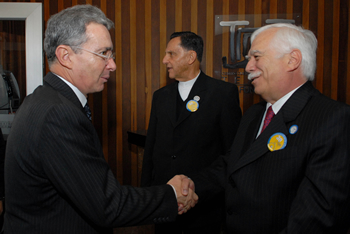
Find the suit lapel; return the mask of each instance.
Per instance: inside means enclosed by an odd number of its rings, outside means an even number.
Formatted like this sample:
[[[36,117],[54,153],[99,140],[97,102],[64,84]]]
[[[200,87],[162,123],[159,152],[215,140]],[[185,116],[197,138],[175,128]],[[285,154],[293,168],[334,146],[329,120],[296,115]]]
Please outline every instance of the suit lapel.
[[[254,116],[250,122],[250,123],[247,128],[245,137],[243,141],[242,146],[241,155],[245,155],[243,154],[249,149],[251,144],[256,140],[256,136],[260,126],[265,109],[266,105],[266,102],[262,102],[257,105],[257,113],[260,113]],[[262,104],[261,105],[261,106],[258,105]]]
[[[200,98],[201,99],[197,102],[199,103],[199,108],[201,108],[201,102],[204,97],[205,99],[205,95],[204,92],[206,89],[206,76],[202,71],[201,73],[194,84],[190,92],[188,97],[185,102],[187,104],[188,101],[193,99],[195,96],[199,96]],[[175,127],[179,125],[180,124],[192,114],[192,112],[188,111],[186,108],[186,106],[184,106],[184,109],[182,109],[177,122],[176,121]]]
[[[84,110],[78,98],[72,89],[63,81],[55,75],[52,73],[50,72],[45,76],[44,81],[44,85],[46,85],[50,86],[54,89],[56,90],[62,95],[69,100],[76,106],[83,111],[84,115],[85,114]]]
[[[247,149],[244,153],[245,148],[240,152],[244,152],[234,165],[230,173],[232,173],[254,161],[263,156],[270,151],[267,146],[269,140],[272,135],[278,132],[282,133],[288,138],[289,132],[287,125],[288,123],[296,119],[311,97],[311,96],[316,94],[318,91],[314,89],[311,82],[307,82],[295,92],[283,106],[276,116],[272,120],[266,129],[260,135],[255,141],[251,139],[255,138],[257,131],[250,133],[248,138],[246,137],[243,143],[243,147],[247,147]],[[259,119],[257,123],[252,121],[247,129],[256,129],[260,125],[261,117],[253,119],[255,121]],[[254,143],[251,144],[247,143],[247,140]]]
[[[170,85],[168,90],[168,94],[165,98],[167,99],[164,103],[167,105],[163,107],[166,108],[168,114],[172,124],[175,128],[176,122],[176,107],[177,103],[178,87],[178,82],[174,82],[174,83]]]

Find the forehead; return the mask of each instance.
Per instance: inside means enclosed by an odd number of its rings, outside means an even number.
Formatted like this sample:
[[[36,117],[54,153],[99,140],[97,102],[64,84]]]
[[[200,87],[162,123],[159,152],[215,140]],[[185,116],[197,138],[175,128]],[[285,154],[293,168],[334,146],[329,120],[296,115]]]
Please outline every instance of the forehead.
[[[88,43],[93,44],[95,44],[101,47],[113,47],[111,39],[110,34],[107,28],[103,25],[95,23],[90,23],[86,28],[86,34],[88,38],[87,45]]]
[[[180,44],[181,44],[181,40],[180,37],[176,37],[176,38],[171,39],[168,44],[166,50],[168,51],[172,51],[183,50],[183,49]]]
[[[267,51],[271,49],[270,44],[277,30],[277,28],[272,28],[264,31],[257,35],[253,42],[251,46],[250,53],[250,54],[254,53],[258,53],[258,52],[262,53],[263,51]]]

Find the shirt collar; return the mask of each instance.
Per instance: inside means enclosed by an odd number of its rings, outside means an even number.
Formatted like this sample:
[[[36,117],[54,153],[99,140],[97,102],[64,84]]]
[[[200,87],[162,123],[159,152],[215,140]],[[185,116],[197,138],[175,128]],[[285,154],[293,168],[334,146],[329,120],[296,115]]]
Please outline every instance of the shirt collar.
[[[199,73],[195,78],[188,81],[182,82],[180,80],[179,84],[179,88],[183,88],[183,87],[185,88],[192,87],[195,82],[199,76],[201,72],[201,70]]]
[[[87,99],[83,93],[76,87],[68,81],[62,77],[56,74],[54,74],[58,77],[63,81],[71,88],[78,98],[83,107],[86,105],[87,101]]]
[[[185,82],[179,82],[178,86],[178,90],[180,95],[183,101],[187,99],[190,92],[194,84],[199,76],[201,72],[201,70],[198,75],[195,78]]]
[[[266,110],[272,105],[272,109],[276,116],[278,112],[279,112],[282,107],[292,95],[295,91],[301,87],[303,85],[301,85],[299,86],[285,95],[273,104],[273,106],[271,103],[267,103],[266,106]]]

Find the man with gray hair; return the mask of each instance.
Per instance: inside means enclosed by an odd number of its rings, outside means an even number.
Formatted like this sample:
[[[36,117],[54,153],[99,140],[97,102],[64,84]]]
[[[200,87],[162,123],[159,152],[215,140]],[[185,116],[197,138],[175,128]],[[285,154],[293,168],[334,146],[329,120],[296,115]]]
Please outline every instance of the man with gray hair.
[[[5,234],[31,233],[56,234],[71,233],[91,234],[100,233],[112,233],[112,227],[174,221],[178,213],[182,213],[194,206],[198,197],[193,191],[193,183],[185,176],[175,176],[167,184],[146,188],[136,188],[129,186],[121,186],[113,174],[104,158],[99,138],[91,122],[91,113],[87,105],[87,94],[102,91],[112,72],[116,69],[112,43],[109,31],[113,24],[100,9],[89,5],[79,5],[65,10],[49,18],[44,44],[51,72],[45,76],[43,86],[39,86],[31,95],[27,96],[16,114],[7,143],[5,167],[5,187],[6,195]],[[182,184],[192,189],[183,191]],[[183,209],[178,210],[178,203],[182,204]]]
[[[350,107],[326,97],[313,87],[312,82],[315,73],[317,40],[311,31],[289,24],[275,24],[262,27],[254,32],[251,39],[251,48],[247,56],[249,60],[246,69],[256,92],[265,100],[248,108],[242,119],[229,154],[216,161],[211,167],[197,175],[191,177],[196,185],[196,191],[200,198],[199,203],[216,191],[225,190],[226,222],[229,233],[243,234],[250,233],[270,234],[275,233],[346,233],[349,227],[350,213]]]

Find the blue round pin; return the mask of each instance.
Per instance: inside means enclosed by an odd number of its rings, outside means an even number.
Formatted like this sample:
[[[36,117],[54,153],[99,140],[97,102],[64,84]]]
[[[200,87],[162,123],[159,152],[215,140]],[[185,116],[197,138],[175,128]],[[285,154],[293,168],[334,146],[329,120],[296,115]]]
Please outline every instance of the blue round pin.
[[[296,125],[292,125],[289,130],[289,133],[293,135],[294,134],[298,131],[298,126]]]

